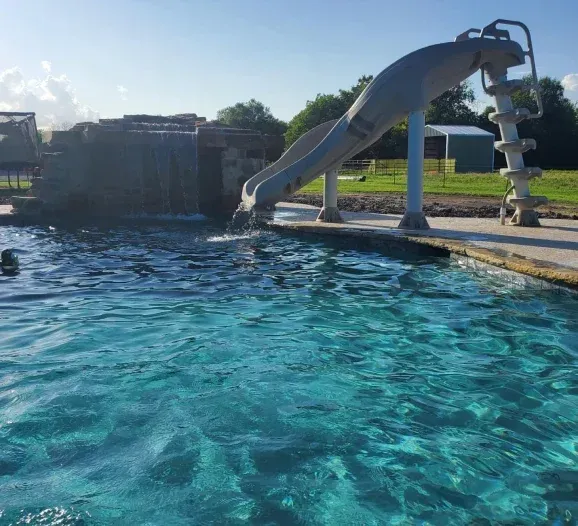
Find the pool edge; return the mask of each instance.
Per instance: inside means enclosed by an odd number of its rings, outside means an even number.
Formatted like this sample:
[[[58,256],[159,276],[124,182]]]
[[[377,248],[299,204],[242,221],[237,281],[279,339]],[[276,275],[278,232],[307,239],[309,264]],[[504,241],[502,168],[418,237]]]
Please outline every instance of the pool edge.
[[[438,255],[449,257],[451,254],[468,258],[495,267],[507,270],[545,282],[558,287],[563,287],[578,293],[578,271],[571,268],[521,256],[514,253],[506,253],[502,254],[495,250],[473,246],[466,241],[448,238],[431,237],[399,232],[388,232],[381,230],[355,228],[357,227],[336,228],[331,224],[307,222],[290,222],[267,221],[267,225],[271,228],[281,230],[342,237],[371,239],[387,245],[397,245],[401,243],[414,248],[425,247],[437,251]]]

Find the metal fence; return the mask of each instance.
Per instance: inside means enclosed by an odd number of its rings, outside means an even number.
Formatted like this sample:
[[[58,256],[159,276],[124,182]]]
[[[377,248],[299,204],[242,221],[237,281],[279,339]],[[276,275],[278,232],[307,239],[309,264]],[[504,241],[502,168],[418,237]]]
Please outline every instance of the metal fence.
[[[30,182],[33,176],[33,172],[31,168],[30,170],[0,170],[0,188],[25,189],[30,186]]]
[[[396,184],[396,177],[407,176],[408,159],[367,159],[365,160],[350,160],[343,163],[341,168],[338,173],[343,176],[361,176],[365,175],[388,176],[393,177],[393,183]],[[444,177],[444,185],[446,174],[455,174],[456,163],[455,159],[424,159],[424,174],[429,175],[440,175]]]

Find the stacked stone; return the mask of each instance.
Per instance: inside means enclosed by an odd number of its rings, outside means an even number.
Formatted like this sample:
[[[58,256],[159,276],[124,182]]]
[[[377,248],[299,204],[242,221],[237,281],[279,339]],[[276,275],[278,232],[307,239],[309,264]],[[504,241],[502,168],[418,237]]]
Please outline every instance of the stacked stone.
[[[82,140],[81,133],[73,131],[54,131],[51,142],[46,148],[42,155],[43,164],[42,177],[32,179],[31,195],[38,198],[45,204],[45,210],[52,212],[65,211],[85,213],[88,205],[87,197],[83,189],[84,181],[81,176],[86,173],[86,160],[80,147]]]
[[[67,132],[53,132],[52,140],[46,147],[43,155],[44,167],[42,177],[33,181],[32,193],[42,202],[43,211],[112,217],[130,214],[186,214],[203,213],[209,215],[234,211],[240,202],[243,183],[264,167],[265,144],[260,133],[247,130],[193,125],[200,120],[194,113],[170,117],[128,115],[120,119],[103,119],[98,123],[79,123]]]

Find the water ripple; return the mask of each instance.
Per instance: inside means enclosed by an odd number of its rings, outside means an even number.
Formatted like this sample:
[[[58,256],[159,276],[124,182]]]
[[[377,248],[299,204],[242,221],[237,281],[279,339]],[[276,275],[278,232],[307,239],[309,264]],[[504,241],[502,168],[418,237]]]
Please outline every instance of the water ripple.
[[[471,273],[451,261],[352,248],[339,240],[318,241],[261,231],[232,234],[208,223],[158,227],[4,228],[0,233],[0,247],[15,247],[24,268],[16,278],[0,277],[0,524],[472,524],[565,524],[578,514],[578,315],[575,296],[505,287],[502,281]]]

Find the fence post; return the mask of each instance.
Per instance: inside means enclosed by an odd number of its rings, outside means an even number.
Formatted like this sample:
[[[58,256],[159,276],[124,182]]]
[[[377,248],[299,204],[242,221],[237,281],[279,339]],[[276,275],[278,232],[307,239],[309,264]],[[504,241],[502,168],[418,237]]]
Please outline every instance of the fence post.
[[[17,182],[17,187],[18,189],[22,188],[20,186],[20,174],[19,169],[16,170]]]
[[[443,163],[444,168],[443,173],[443,188],[445,188],[446,180],[446,176],[447,160],[444,159],[444,165]]]

